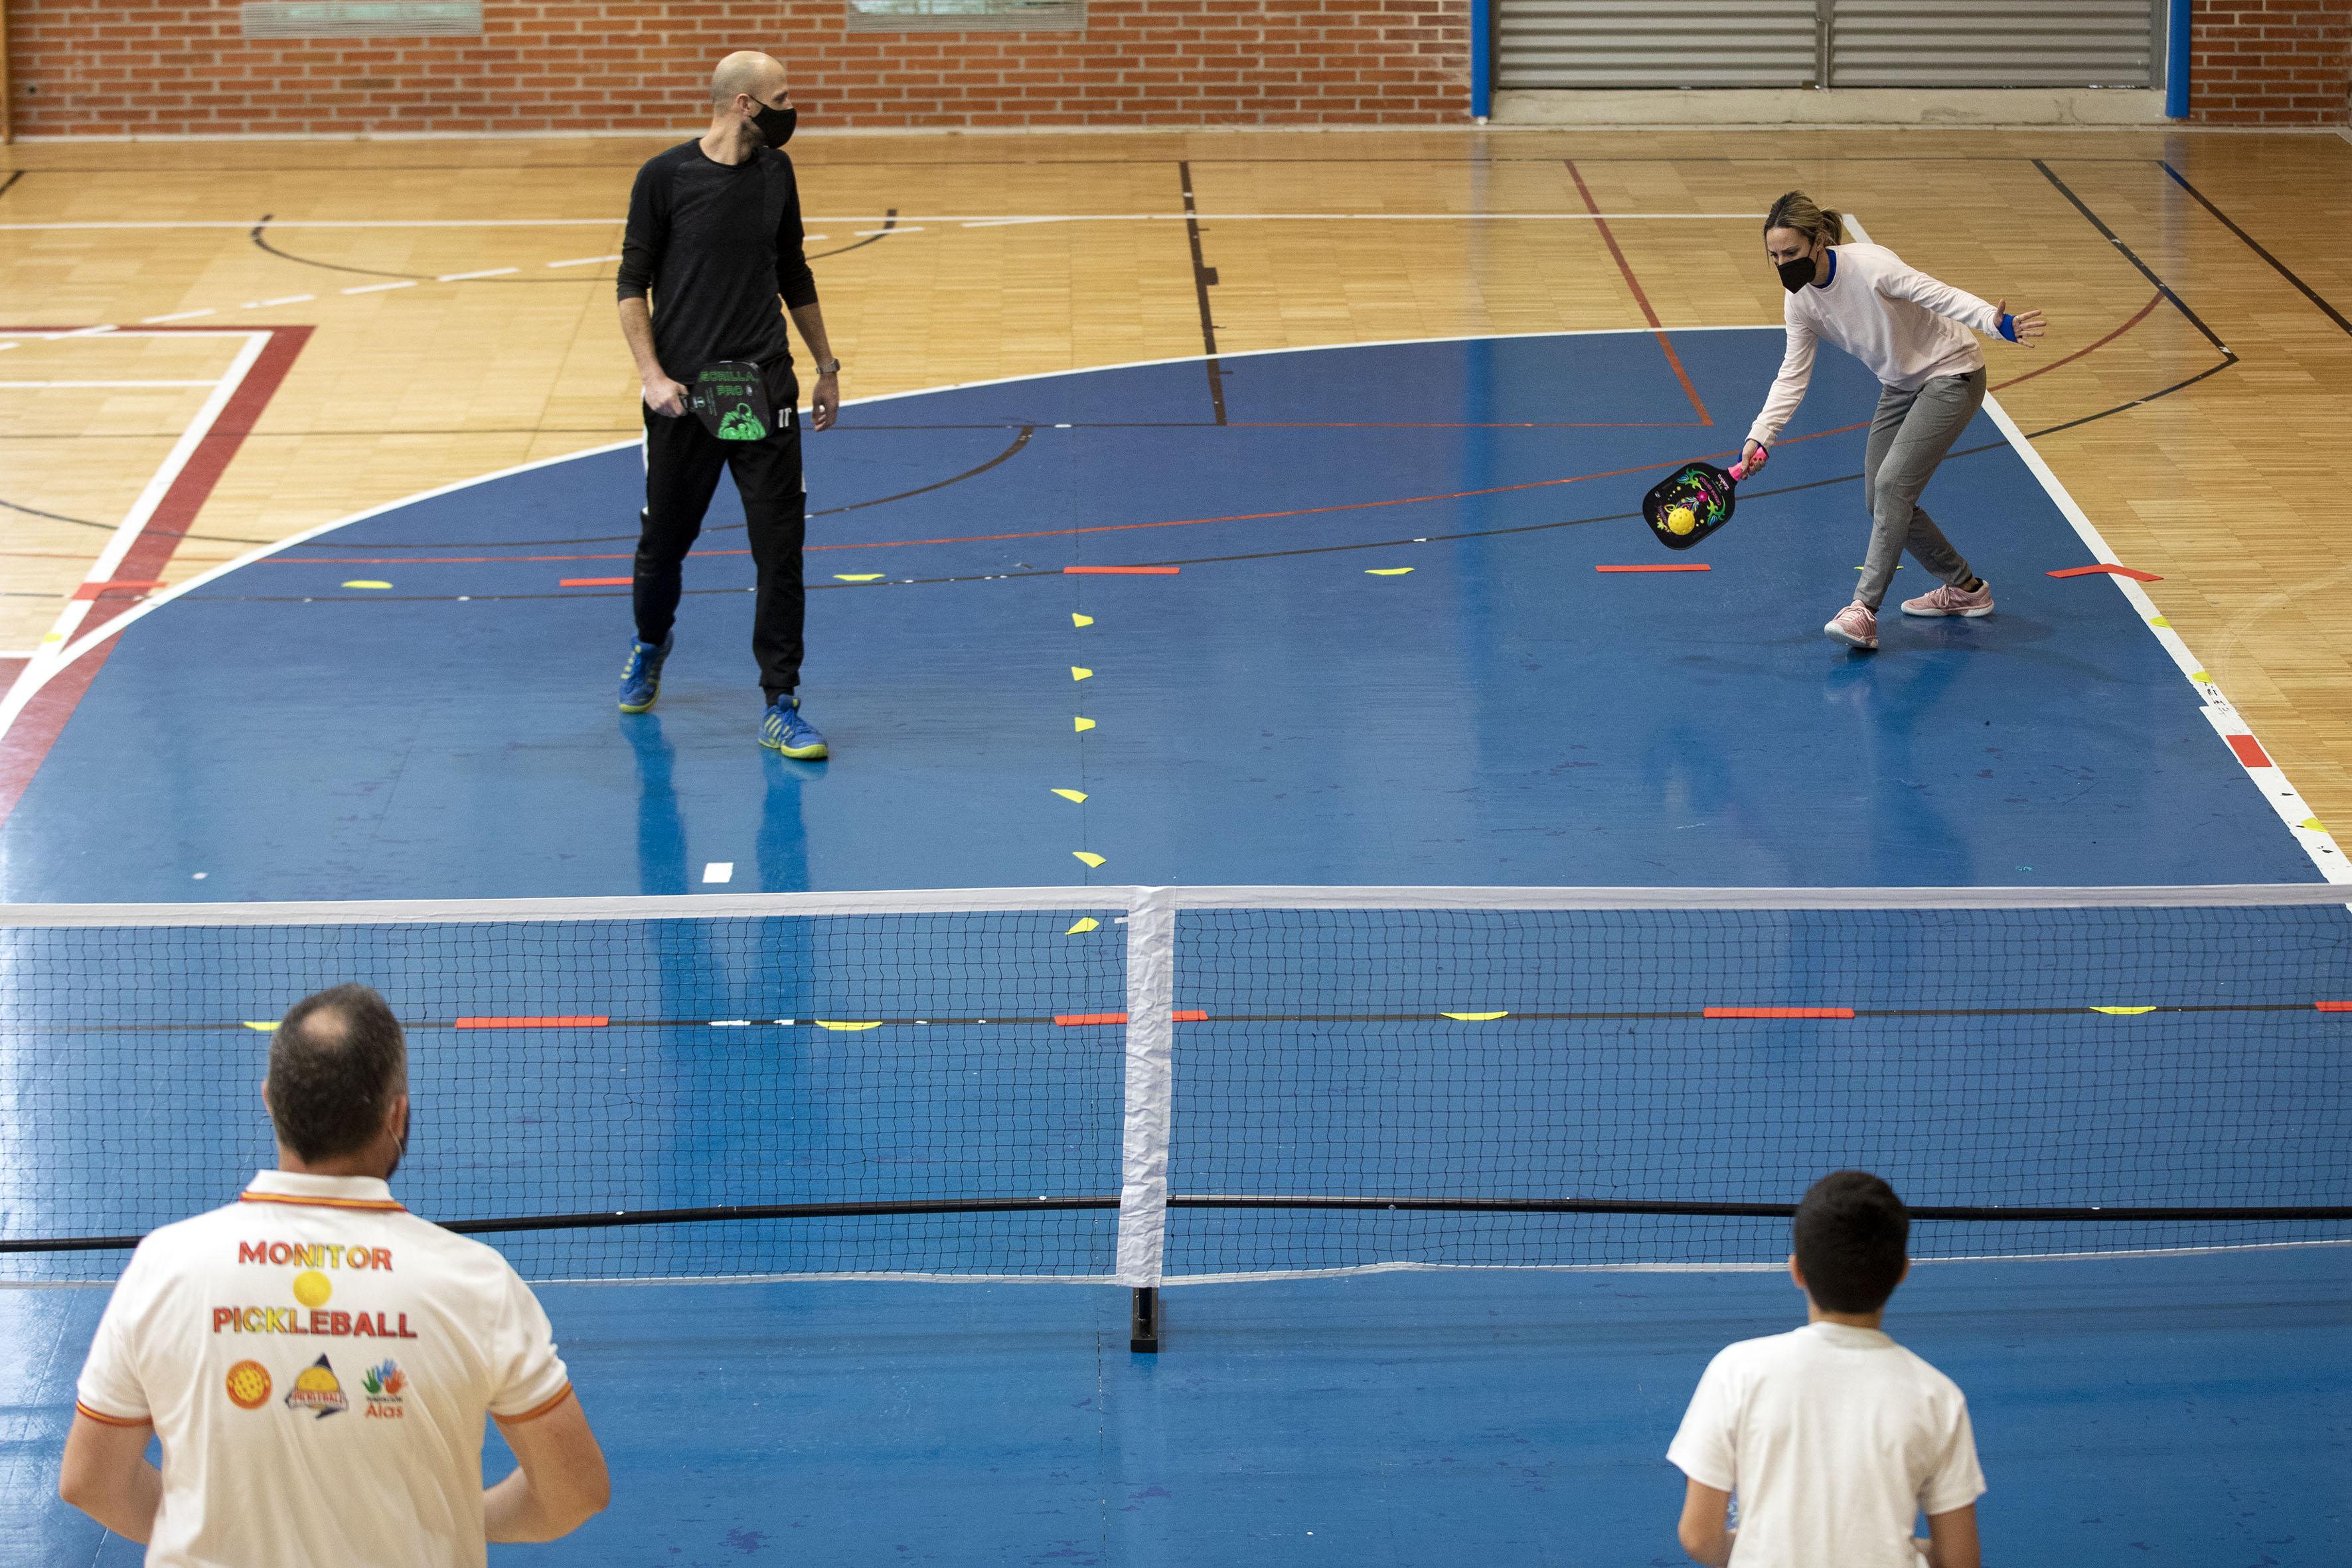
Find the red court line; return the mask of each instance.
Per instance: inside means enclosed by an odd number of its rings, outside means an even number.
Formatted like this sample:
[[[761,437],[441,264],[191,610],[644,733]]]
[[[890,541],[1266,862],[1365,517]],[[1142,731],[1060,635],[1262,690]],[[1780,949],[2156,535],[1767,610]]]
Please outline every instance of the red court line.
[[[101,583],[82,583],[70,596],[74,600],[99,600],[110,592],[118,591],[139,593],[166,585],[163,580],[137,580],[116,579]]]
[[[1654,573],[1703,572],[1711,571],[1711,566],[1705,563],[1663,563],[1659,564],[1598,564],[1594,569],[1600,573]]]
[[[1605,219],[1599,216],[1601,209],[1591,196],[1573,159],[1563,161],[1602,238],[1606,244],[1635,300],[1704,426],[1711,426],[1714,423],[1668,337]]]
[[[2143,582],[2163,581],[2161,575],[2110,563],[2096,563],[2065,569],[2051,571],[2045,574],[2056,578],[2070,578],[2087,574],[2105,574],[2126,577]]]
[[[460,1029],[539,1028],[554,1027],[603,1027],[609,1024],[609,1016],[480,1016],[460,1017],[454,1021],[454,1027]]]
[[[561,579],[558,585],[566,587],[633,585],[633,577],[597,577],[587,578]]]
[[[2084,349],[2032,371],[1996,384],[1990,389],[1995,391],[2002,390],[2046,374],[2083,357],[2107,344],[2129,331],[2146,318],[2164,298],[2160,292],[2152,296],[2149,301],[2135,315],[2115,331]]]
[[[2239,761],[2248,768],[2268,767],[2275,765],[2252,734],[2231,734],[2224,737]]]
[[[123,579],[156,579],[295,363],[315,328],[304,325],[266,328],[269,336],[239,385],[179,473],[117,567]],[[0,824],[6,822],[114,645],[110,638],[58,672],[28,701],[0,742]],[[98,597],[75,636],[76,642],[107,625],[139,601],[123,597]],[[140,333],[222,333],[222,327],[142,327]],[[0,332],[59,331],[70,328],[0,328]]]
[[[2324,1012],[2352,1012],[2352,1000],[2322,1000],[2315,1004],[2316,1010]]]
[[[1072,565],[1062,568],[1064,574],[1179,574],[1181,568],[1174,566],[1146,565]]]
[[[1125,1025],[1129,1020],[1129,1015],[1125,1012],[1055,1016],[1054,1021],[1057,1026],[1069,1026],[1093,1025]],[[1180,1022],[1205,1021],[1208,1016],[1205,1011],[1191,1010],[1177,1010],[1171,1016],[1173,1020]]]
[[[1855,1016],[1853,1009],[1847,1007],[1727,1007],[1708,1006],[1704,1009],[1704,1016],[1712,1019],[1851,1019]]]

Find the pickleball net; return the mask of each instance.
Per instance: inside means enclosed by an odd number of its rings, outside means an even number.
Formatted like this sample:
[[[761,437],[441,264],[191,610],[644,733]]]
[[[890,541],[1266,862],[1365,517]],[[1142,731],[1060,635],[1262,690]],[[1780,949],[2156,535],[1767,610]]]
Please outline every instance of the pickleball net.
[[[1404,1268],[1662,1268],[1771,1263],[1787,1254],[1787,1213],[1812,1178],[1841,1165],[1877,1170],[1914,1205],[1916,1257],[2016,1257],[2336,1242],[2352,1229],[2352,921],[2344,888],[2005,889],[1086,889],[394,904],[0,908],[0,1279],[109,1279],[146,1229],[226,1202],[274,1155],[257,1093],[271,1023],[302,994],[352,980],[381,989],[409,1030],[415,1126],[394,1191],[413,1211],[500,1247],[532,1280],[815,1277],[1066,1280],[1141,1287]]]

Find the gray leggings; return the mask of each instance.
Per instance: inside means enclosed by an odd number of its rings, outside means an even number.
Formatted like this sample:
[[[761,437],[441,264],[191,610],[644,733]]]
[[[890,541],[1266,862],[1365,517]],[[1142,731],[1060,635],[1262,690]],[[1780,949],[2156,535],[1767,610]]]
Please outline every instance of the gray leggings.
[[[1905,548],[1933,575],[1956,587],[1975,574],[1917,501],[1940,462],[1984,402],[1988,373],[1981,367],[1967,374],[1937,376],[1911,393],[1884,386],[1868,437],[1864,478],[1865,500],[1874,522],[1855,598],[1874,612],[1882,603]]]

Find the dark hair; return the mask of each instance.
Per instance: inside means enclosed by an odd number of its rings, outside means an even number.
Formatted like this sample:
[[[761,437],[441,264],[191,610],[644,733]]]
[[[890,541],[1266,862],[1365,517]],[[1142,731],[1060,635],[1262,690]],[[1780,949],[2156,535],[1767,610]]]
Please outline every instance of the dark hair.
[[[1800,1204],[1793,1223],[1794,1249],[1809,1296],[1819,1308],[1832,1311],[1864,1314],[1880,1310],[1902,1279],[1907,1263],[1908,1211],[1890,1186],[1878,1176],[1856,1170],[1840,1170],[1822,1177],[1811,1187]]]
[[[1833,245],[1843,241],[1843,216],[1836,210],[1820,207],[1802,192],[1791,191],[1778,198],[1769,209],[1763,226],[1766,233],[1776,227],[1785,227],[1800,235],[1810,245],[1825,240]]]
[[[289,1009],[271,1038],[268,1076],[270,1109],[279,1141],[306,1163],[352,1153],[366,1146],[379,1132],[405,1074],[404,1034],[382,994],[364,985],[344,984],[310,995]]]

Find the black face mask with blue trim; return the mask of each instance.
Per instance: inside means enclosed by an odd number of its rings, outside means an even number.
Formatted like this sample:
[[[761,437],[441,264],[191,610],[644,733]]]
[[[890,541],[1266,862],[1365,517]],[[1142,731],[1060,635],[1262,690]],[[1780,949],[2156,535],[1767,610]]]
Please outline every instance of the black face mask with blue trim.
[[[1784,288],[1793,294],[1814,280],[1817,265],[1816,258],[1801,257],[1777,265],[1776,268]]]

